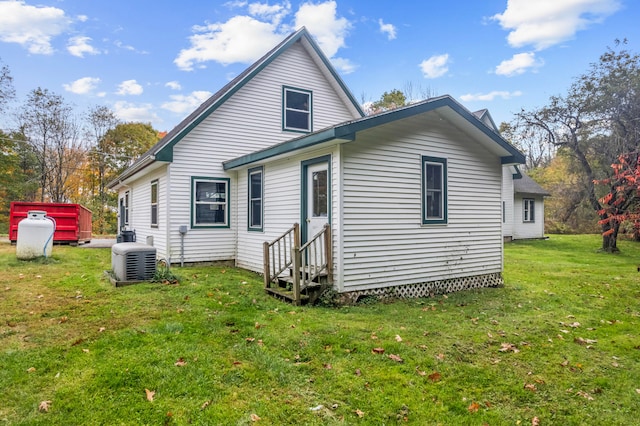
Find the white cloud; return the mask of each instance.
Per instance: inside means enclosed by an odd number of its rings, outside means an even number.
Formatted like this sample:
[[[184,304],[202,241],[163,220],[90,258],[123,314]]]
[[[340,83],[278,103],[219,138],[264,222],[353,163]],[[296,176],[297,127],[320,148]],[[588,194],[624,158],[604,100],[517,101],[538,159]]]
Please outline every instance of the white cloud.
[[[265,19],[274,24],[277,25],[281,22],[283,18],[291,12],[291,5],[288,0],[281,4],[270,5],[267,3],[252,3],[248,5],[248,10],[251,15],[261,19]]]
[[[493,91],[488,93],[484,93],[466,94],[461,96],[460,99],[465,102],[478,101],[492,101],[497,98],[500,98],[506,100],[521,96],[523,92],[519,91],[510,92],[506,91]]]
[[[165,87],[168,87],[173,90],[181,90],[182,87],[178,81],[170,81],[166,83],[165,82]]]
[[[335,57],[330,59],[333,66],[337,70],[343,74],[349,74],[353,72],[357,69],[357,65],[353,64],[349,59]]]
[[[248,16],[236,16],[225,22],[193,27],[195,34],[189,38],[191,44],[189,48],[181,50],[174,62],[180,69],[188,71],[192,70],[196,64],[211,61],[215,61],[225,65],[236,62],[245,63],[250,63],[256,60],[282,39],[282,35],[276,34],[276,26],[270,23],[262,22]]]
[[[128,122],[139,122],[148,123],[161,121],[157,114],[153,113],[153,105],[148,103],[138,104],[131,103],[124,101],[114,103],[113,110],[116,116],[123,121]]]
[[[425,78],[437,78],[445,75],[448,71],[449,55],[447,54],[433,56],[421,62],[419,66]]]
[[[139,95],[143,93],[143,87],[139,84],[138,84],[136,80],[126,80],[121,83],[118,87],[116,94],[121,95]]]
[[[162,108],[178,114],[182,114],[193,111],[212,95],[212,93],[207,91],[195,91],[188,95],[171,95],[170,97],[171,101],[161,104]]]
[[[51,44],[51,40],[65,31],[71,25],[71,19],[67,17],[62,9],[51,7],[39,7],[28,5],[23,1],[0,1],[0,41],[10,43],[17,43],[23,46],[32,54],[52,54],[54,50]]]
[[[387,34],[388,40],[392,40],[396,38],[396,28],[394,25],[390,24],[385,24],[382,19],[379,19],[378,24],[379,22],[379,28],[381,32]]]
[[[522,53],[516,54],[510,59],[502,61],[495,69],[495,73],[498,75],[502,75],[510,77],[516,75],[524,74],[529,69],[533,69],[541,67],[545,63],[541,60],[537,60],[534,52],[529,52],[527,53]]]
[[[74,81],[68,84],[63,84],[63,88],[67,91],[75,94],[84,95],[89,94],[98,86],[101,81],[100,78],[89,77],[85,77]]]
[[[327,2],[317,4],[307,3],[302,4],[295,15],[295,28],[305,26],[315,38],[323,52],[330,58],[334,56],[340,48],[345,47],[345,39],[351,26],[350,22],[345,17],[339,18],[336,15],[336,9],[337,5],[335,1],[325,1]]]
[[[90,37],[82,36],[76,36],[71,38],[70,37],[67,47],[69,53],[80,58],[84,57],[84,54],[96,55],[100,53],[100,51],[94,47],[89,44],[92,40]]]
[[[494,15],[492,19],[497,20],[505,30],[510,30],[507,40],[512,47],[520,47],[530,45],[539,50],[561,43],[572,38],[578,31],[586,29],[589,25],[602,22],[605,18],[618,10],[621,6],[619,0],[572,0],[568,1],[552,0],[508,0],[505,12]]]
[[[79,15],[75,18],[80,22],[85,22],[89,20],[88,16],[84,15]]]
[[[331,0],[316,4],[303,3],[293,17],[293,23],[283,23],[284,18],[291,14],[291,3],[286,0],[272,5],[268,3],[237,1],[228,2],[223,5],[232,8],[246,8],[247,15],[237,15],[226,21],[193,27],[193,35],[189,37],[190,46],[180,51],[174,62],[181,70],[190,71],[197,67],[204,68],[206,62],[213,61],[226,65],[233,63],[252,63],[266,53],[294,28],[306,27],[315,38],[322,50],[329,58],[333,58],[339,49],[345,46],[345,38],[351,25],[348,19],[336,16],[337,3]],[[348,65],[345,59],[340,59],[346,70],[354,69],[354,65]]]

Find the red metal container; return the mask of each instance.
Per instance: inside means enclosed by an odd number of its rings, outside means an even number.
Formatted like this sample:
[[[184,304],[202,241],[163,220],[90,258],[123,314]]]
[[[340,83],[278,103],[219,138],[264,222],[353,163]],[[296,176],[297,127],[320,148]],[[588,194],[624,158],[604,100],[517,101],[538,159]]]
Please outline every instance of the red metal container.
[[[23,202],[11,202],[10,209],[9,237],[12,243],[17,242],[18,224],[22,219],[27,217],[28,210],[39,210],[44,211],[55,220],[56,226],[54,236],[54,243],[58,243],[75,245],[79,243],[87,243],[91,241],[92,233],[92,212],[85,207],[79,204],[55,203]]]

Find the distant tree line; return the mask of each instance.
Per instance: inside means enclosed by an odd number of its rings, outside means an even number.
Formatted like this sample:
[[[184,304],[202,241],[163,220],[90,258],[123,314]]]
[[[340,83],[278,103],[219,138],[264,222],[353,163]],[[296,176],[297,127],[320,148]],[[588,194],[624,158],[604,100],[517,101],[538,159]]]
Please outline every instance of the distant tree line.
[[[114,179],[138,157],[159,140],[159,133],[148,123],[120,122],[113,111],[104,106],[94,106],[79,117],[63,97],[48,90],[39,87],[29,92],[25,100],[11,115],[16,124],[12,129],[0,130],[0,233],[8,232],[9,208],[11,201],[66,202],[83,204],[93,212],[93,232],[97,234],[116,233],[116,194],[106,190],[107,183]],[[15,100],[15,90],[9,68],[4,64],[0,69],[0,113],[6,116],[11,102]]]

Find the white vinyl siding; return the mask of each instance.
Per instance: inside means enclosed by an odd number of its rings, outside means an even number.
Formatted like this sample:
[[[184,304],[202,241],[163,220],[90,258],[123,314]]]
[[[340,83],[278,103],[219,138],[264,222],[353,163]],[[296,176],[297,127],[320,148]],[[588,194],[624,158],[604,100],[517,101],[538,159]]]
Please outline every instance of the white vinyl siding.
[[[303,87],[313,92],[313,120],[315,128],[321,128],[351,119],[356,118],[346,104],[339,102],[342,98],[328,81],[301,43],[295,43],[227,100],[175,145],[170,169],[171,223],[167,231],[170,236],[169,250],[174,258],[179,255],[181,239],[178,229],[181,224],[190,227],[184,238],[184,250],[185,262],[228,260],[236,259],[239,234],[247,231],[247,174],[228,173],[223,170],[222,162],[290,139],[293,133],[282,130],[282,86]],[[190,228],[191,176],[226,177],[230,179],[230,228],[224,229]],[[285,213],[282,217],[269,216],[265,213],[264,225],[270,229],[285,230],[299,220],[299,198],[296,198],[294,217],[290,220],[290,207],[282,208]],[[279,195],[286,189],[279,189],[265,167],[264,195],[265,211],[269,203],[280,203]],[[250,260],[261,267],[262,252],[260,247],[250,250],[250,256],[259,256]],[[257,232],[251,233],[261,242],[268,239],[266,229],[264,234]],[[293,182],[299,181],[299,174],[287,177]],[[280,227],[279,223],[287,223],[286,227]],[[244,192],[239,193],[239,188],[244,188]],[[287,193],[284,200],[291,195]]]
[[[519,239],[544,238],[544,198],[540,196],[516,194],[514,201],[514,226],[513,239]],[[525,204],[525,200],[533,200],[535,208],[535,221],[527,221],[523,220],[526,216],[524,209]]]
[[[343,145],[344,172],[342,184],[343,195],[343,292],[392,285],[410,284],[500,272],[502,268],[501,170],[500,159],[442,120],[432,115],[408,119],[358,134],[356,141]],[[422,156],[447,158],[447,224],[440,226],[422,226]]]
[[[136,232],[136,241],[140,243],[145,243],[153,241],[153,245],[157,248],[157,256],[165,258],[169,255],[166,250],[166,233],[164,230],[167,225],[167,197],[166,188],[167,184],[166,171],[166,167],[162,166],[146,175],[134,182],[130,183],[131,190],[130,191],[129,224],[127,228]],[[158,227],[152,227],[150,209],[152,197],[152,182],[156,182],[158,190],[157,193],[158,214],[157,219],[158,223]],[[148,241],[147,237],[151,237]]]
[[[503,236],[508,239],[514,237],[514,191],[513,174],[515,171],[512,166],[503,166],[502,189],[502,200],[504,204],[503,215],[504,213],[503,222]]]

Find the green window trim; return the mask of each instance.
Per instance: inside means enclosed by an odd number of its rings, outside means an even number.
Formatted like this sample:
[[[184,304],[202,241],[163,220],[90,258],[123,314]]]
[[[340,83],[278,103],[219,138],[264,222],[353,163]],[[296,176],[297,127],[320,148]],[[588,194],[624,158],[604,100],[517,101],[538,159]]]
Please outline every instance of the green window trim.
[[[422,224],[445,224],[448,222],[447,209],[447,162],[446,158],[426,156],[422,156],[421,161],[422,185],[421,197],[422,199],[422,216],[421,220]]]
[[[523,223],[535,223],[535,199],[529,198],[523,198]]]
[[[247,225],[249,231],[262,232],[264,225],[264,168],[260,166],[248,170],[247,175],[247,183],[248,187],[247,192],[248,199],[247,212]]]
[[[150,224],[152,228],[158,228],[159,215],[158,200],[158,180],[151,181],[150,194]]]
[[[283,131],[287,131],[303,133],[311,133],[313,130],[313,100],[312,91],[287,86],[283,86],[282,91],[282,127]]]
[[[190,220],[192,228],[230,228],[230,178],[201,177],[191,177],[191,205]]]

